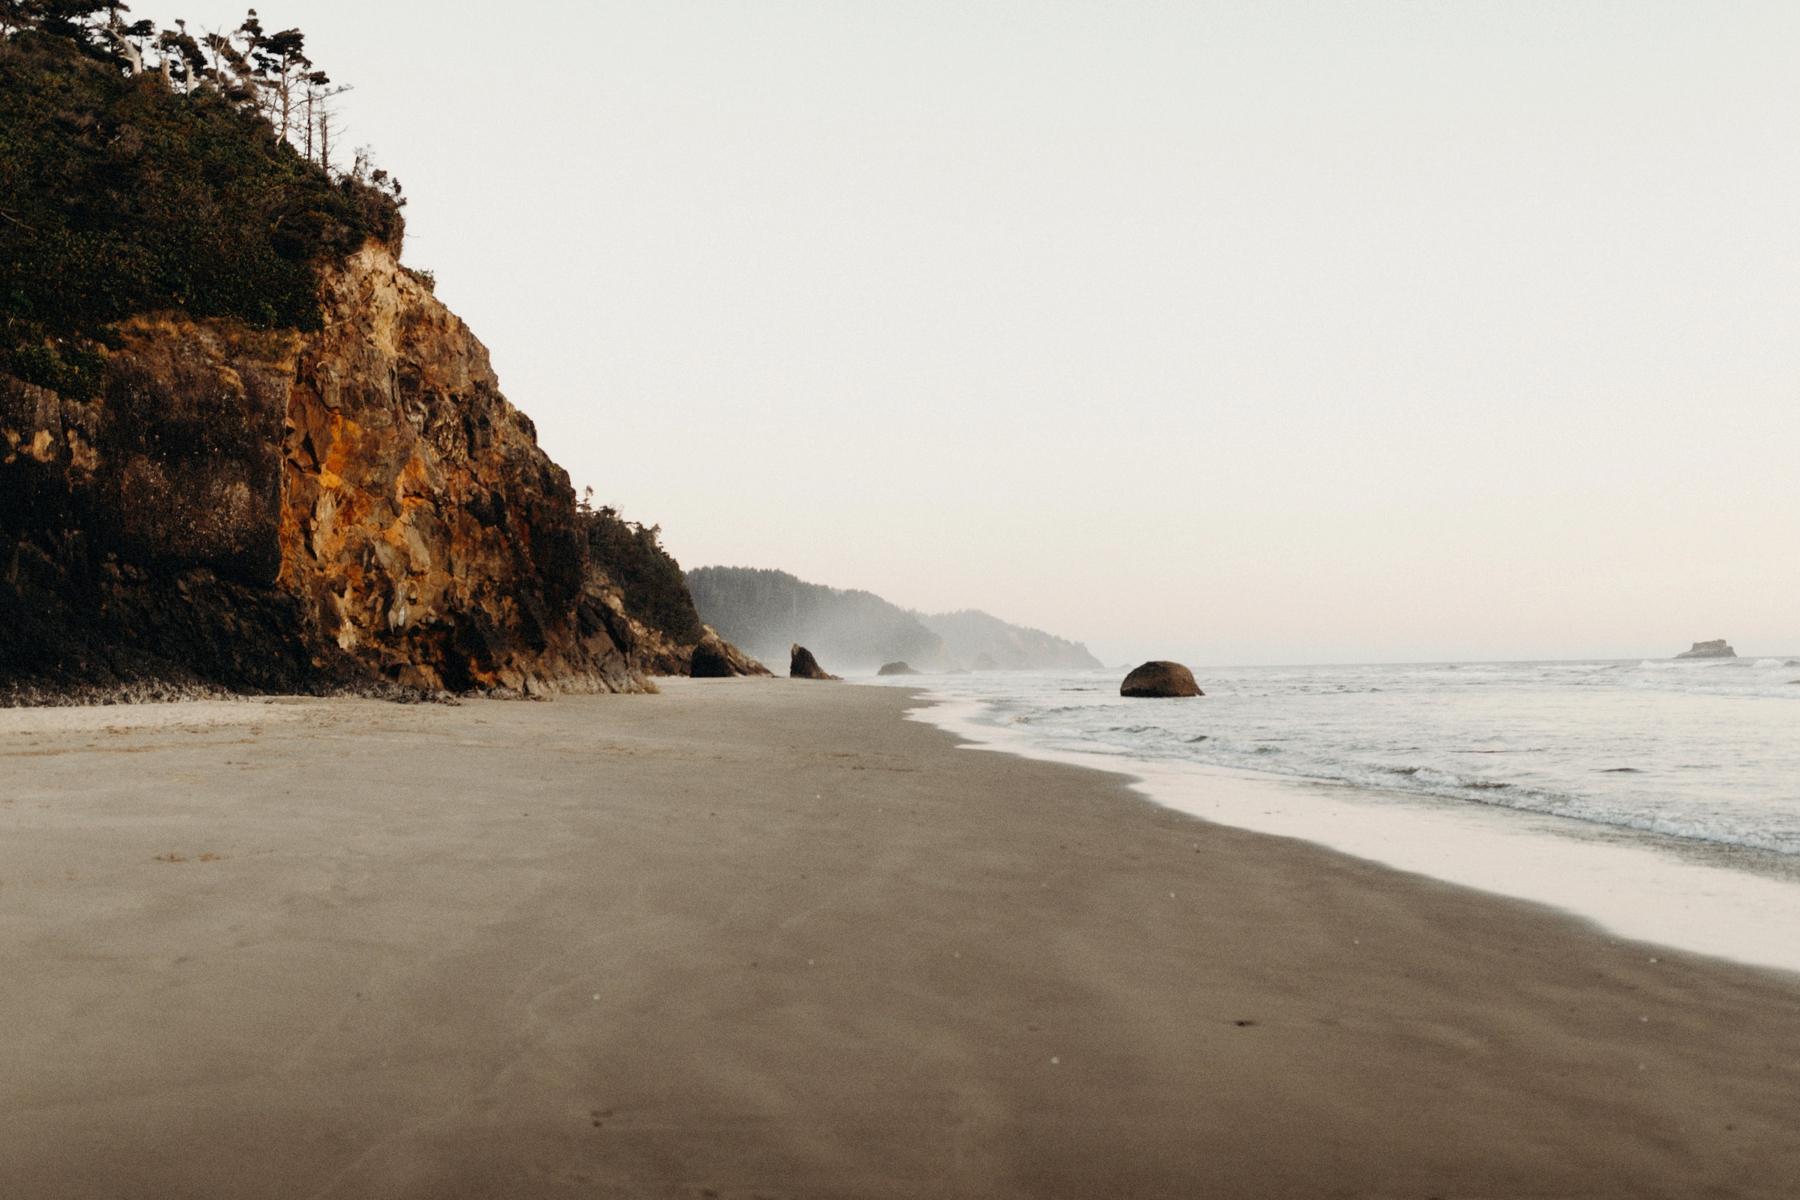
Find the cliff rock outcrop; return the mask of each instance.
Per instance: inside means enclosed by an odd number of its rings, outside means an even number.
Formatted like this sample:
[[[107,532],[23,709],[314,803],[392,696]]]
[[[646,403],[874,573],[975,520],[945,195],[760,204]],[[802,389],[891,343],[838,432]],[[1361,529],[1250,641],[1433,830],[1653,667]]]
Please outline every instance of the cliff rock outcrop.
[[[301,596],[323,636],[396,682],[426,689],[643,690],[648,686],[609,631],[602,586],[588,587],[585,541],[568,478],[538,447],[534,425],[501,395],[485,349],[465,326],[383,248],[370,244],[324,277],[325,329],[309,339],[293,361],[282,446],[284,482],[279,538],[282,588]]]
[[[1694,643],[1689,651],[1682,652],[1676,655],[1676,659],[1709,658],[1733,658],[1737,657],[1734,649],[1723,639]]]
[[[501,395],[484,347],[386,247],[374,242],[322,272],[323,328],[315,333],[254,331],[234,322],[148,315],[119,324],[122,346],[108,355],[101,394],[83,404],[8,377],[0,381],[0,678],[18,699],[46,689],[158,694],[184,690],[312,691],[344,687],[550,692],[655,690],[648,673],[686,673],[693,653],[628,615],[621,593],[589,552],[587,528],[566,474],[540,450],[532,423]]]

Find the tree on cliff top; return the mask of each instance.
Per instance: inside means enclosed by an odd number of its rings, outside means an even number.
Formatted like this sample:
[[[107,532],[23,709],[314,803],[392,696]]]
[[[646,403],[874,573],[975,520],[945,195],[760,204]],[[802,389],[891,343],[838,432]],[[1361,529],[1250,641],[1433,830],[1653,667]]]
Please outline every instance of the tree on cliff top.
[[[148,22],[125,23],[125,5],[80,0],[0,0],[0,370],[81,399],[94,393],[108,326],[136,312],[180,310],[194,317],[234,318],[256,326],[313,330],[321,326],[318,267],[375,239],[398,251],[404,227],[398,184],[365,168],[345,175],[303,153],[306,132],[293,119],[328,81],[307,62],[298,30],[267,34],[252,12],[237,32],[196,39],[181,27],[160,33]]]
[[[628,615],[662,632],[678,645],[694,645],[705,633],[679,564],[660,543],[660,527],[625,521],[614,507],[591,505],[591,487],[578,505],[577,518],[586,533],[589,563],[601,569],[620,590]]]

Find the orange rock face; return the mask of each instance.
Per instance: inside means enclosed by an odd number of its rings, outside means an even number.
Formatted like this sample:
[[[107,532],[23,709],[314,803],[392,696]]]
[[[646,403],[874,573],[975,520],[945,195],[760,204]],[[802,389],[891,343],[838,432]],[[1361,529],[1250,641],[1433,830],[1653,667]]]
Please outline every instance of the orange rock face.
[[[325,637],[396,682],[423,688],[501,687],[525,692],[646,690],[648,682],[631,670],[587,584],[585,549],[569,477],[538,448],[533,424],[501,395],[485,349],[464,324],[384,249],[370,245],[326,277],[324,331],[309,338],[297,357],[286,407],[280,527],[280,585],[306,599]]]
[[[644,671],[681,669],[691,653],[632,620],[606,575],[590,562],[587,531],[567,475],[538,448],[533,424],[501,395],[484,346],[388,250],[373,243],[324,275],[325,328],[316,334],[254,331],[228,323],[149,317],[126,322],[101,395],[83,405],[9,378],[0,382],[0,555],[12,562],[0,595],[0,673],[35,687],[108,687],[162,681],[239,690],[301,690],[361,679],[429,690],[655,691]]]

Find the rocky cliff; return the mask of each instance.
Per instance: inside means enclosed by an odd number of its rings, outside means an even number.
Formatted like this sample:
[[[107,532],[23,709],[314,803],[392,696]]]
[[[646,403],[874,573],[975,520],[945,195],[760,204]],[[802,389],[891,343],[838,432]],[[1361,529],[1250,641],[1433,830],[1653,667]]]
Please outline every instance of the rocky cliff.
[[[257,331],[233,321],[143,315],[119,323],[98,396],[81,403],[7,376],[0,379],[0,686],[16,700],[83,691],[155,695],[191,690],[312,691],[344,687],[524,693],[655,690],[647,672],[684,670],[695,649],[637,621],[589,544],[591,517],[578,507],[567,476],[537,445],[534,425],[502,396],[483,345],[379,242],[321,269],[324,326],[315,333]]]

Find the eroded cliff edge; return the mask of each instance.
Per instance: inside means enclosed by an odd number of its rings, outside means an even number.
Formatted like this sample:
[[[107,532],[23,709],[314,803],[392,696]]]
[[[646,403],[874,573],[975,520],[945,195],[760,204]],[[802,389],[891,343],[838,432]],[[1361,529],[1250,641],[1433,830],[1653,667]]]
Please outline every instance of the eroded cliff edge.
[[[386,246],[374,241],[321,271],[324,327],[316,333],[254,330],[236,322],[149,315],[120,322],[99,395],[85,404],[6,376],[0,382],[0,690],[15,702],[92,694],[149,697],[200,691],[497,690],[521,693],[654,690],[649,673],[687,673],[698,640],[742,671],[759,669],[695,625],[702,638],[676,639],[635,619],[590,545],[593,517],[578,506],[567,475],[539,448],[532,423],[502,396],[483,345]]]

